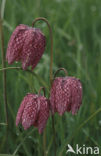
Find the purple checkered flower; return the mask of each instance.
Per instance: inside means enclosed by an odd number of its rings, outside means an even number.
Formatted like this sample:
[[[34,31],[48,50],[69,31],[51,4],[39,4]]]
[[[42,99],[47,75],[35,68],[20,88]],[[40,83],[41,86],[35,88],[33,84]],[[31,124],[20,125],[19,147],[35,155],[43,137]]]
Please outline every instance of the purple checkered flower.
[[[65,113],[63,112],[69,111],[67,112],[71,111],[73,113],[71,114],[76,114],[81,105],[82,101],[82,86],[80,80],[75,78],[76,77],[57,77],[53,82],[51,90],[50,99],[51,107],[53,115],[55,111],[56,112],[57,112],[61,115]]]
[[[22,124],[25,130],[29,128],[29,127],[33,125],[34,126],[38,128],[40,134],[42,133],[46,125],[49,115],[49,102],[44,96],[33,94],[27,94],[24,98],[21,104],[17,114],[16,121],[16,126],[20,123]]]
[[[13,33],[12,33],[11,37],[9,41],[7,50],[6,59],[7,59],[9,64],[11,64],[15,61],[21,61],[22,63],[22,67],[25,71],[26,70],[28,66],[32,66],[32,68],[33,70],[38,63],[41,58],[43,53],[45,49],[45,43],[46,45],[45,37],[41,31],[40,30],[40,29],[29,27],[26,25],[20,24],[22,25],[17,26]]]

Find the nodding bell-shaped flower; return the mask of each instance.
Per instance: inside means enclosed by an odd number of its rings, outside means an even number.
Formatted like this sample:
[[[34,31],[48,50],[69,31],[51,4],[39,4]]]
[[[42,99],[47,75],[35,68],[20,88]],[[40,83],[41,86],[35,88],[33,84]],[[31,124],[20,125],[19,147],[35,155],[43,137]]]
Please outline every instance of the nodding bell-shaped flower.
[[[53,115],[55,111],[56,112],[57,112],[61,115],[63,115],[66,111],[70,112],[71,110],[72,114],[76,114],[81,105],[82,101],[82,85],[79,79],[78,79],[74,77],[70,77],[66,76],[67,77],[59,77],[55,78],[55,79],[52,84],[50,96],[50,102]]]
[[[48,101],[45,97],[40,95],[32,94],[31,95],[30,93],[26,95],[23,100],[18,111],[16,118],[16,126],[20,123],[21,123],[25,130],[29,128],[29,127],[33,125],[33,126],[37,127],[40,134],[42,133],[46,125],[49,115],[49,105]]]
[[[28,66],[32,66],[32,68],[33,70],[38,63],[41,58],[42,55],[45,49],[45,43],[46,45],[45,37],[41,31],[40,30],[40,29],[30,27],[26,25],[20,24],[22,25],[17,26],[13,33],[12,33],[11,37],[9,41],[6,55],[6,59],[7,59],[9,64],[11,64],[15,61],[21,61],[22,63],[22,67],[25,71],[26,70]]]

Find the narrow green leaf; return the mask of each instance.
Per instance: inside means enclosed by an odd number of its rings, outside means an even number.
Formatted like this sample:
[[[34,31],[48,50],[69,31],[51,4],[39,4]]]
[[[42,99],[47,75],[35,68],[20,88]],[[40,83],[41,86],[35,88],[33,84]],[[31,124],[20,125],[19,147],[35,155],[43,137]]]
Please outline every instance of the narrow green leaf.
[[[2,0],[1,9],[1,19],[5,18],[4,17],[4,13],[5,9],[6,0]]]
[[[30,135],[34,132],[35,129],[33,129],[27,134],[28,135],[24,137],[21,142],[17,147],[14,152],[13,154],[14,156],[22,145],[23,143],[28,137]]]
[[[3,20],[3,26],[7,27],[10,32],[14,31],[13,30],[13,27],[5,20]]]
[[[0,154],[0,156],[18,156],[18,155],[6,154]]]
[[[7,126],[7,124],[5,123],[0,123],[0,125]]]
[[[59,34],[60,35],[64,37],[68,40],[71,40],[73,38],[62,29],[61,28],[57,28],[57,30]]]

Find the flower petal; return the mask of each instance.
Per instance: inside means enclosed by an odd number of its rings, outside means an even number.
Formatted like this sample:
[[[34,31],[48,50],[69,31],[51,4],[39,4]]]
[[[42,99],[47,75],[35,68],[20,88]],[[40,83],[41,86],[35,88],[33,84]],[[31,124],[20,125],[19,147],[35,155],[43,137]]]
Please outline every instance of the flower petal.
[[[22,24],[18,26],[17,26],[12,35],[11,36],[10,40],[9,41],[7,50],[6,59],[7,59],[9,64],[11,64],[15,61],[18,61],[20,58],[21,53],[23,46],[24,40],[25,38],[23,36],[24,33],[27,28],[27,26]]]
[[[25,106],[22,116],[22,124],[24,128],[24,129],[28,129],[30,126],[34,124],[34,123],[37,118],[40,107],[41,106],[37,104],[37,98],[38,96],[34,94],[29,94],[28,96],[28,100]]]
[[[27,69],[28,66],[32,66],[32,69],[36,66],[40,59],[45,49],[45,39],[44,35],[38,30],[40,29],[30,28],[25,32],[26,37],[27,36],[24,43],[23,47],[22,56],[22,67],[24,70]]]
[[[46,125],[49,115],[49,102],[45,97],[41,96],[38,98],[38,103],[40,103],[40,109],[39,114],[37,120],[34,124],[34,126],[38,127],[38,128],[40,135],[43,131]]]

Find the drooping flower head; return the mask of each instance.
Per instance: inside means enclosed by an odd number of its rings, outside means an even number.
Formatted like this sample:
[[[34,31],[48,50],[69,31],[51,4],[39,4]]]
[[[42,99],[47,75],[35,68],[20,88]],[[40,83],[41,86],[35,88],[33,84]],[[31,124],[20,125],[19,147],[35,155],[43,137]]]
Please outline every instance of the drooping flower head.
[[[76,114],[78,110],[79,109],[82,102],[82,86],[80,80],[74,77],[70,77],[66,76],[68,77],[57,77],[53,82],[51,90],[50,98],[51,108],[54,115],[54,112],[58,112],[61,115],[65,113],[63,112],[69,111],[67,112],[71,111],[73,113],[71,114]]]
[[[49,115],[49,105],[48,101],[44,96],[33,94],[27,94],[24,98],[21,104],[17,114],[16,121],[16,126],[20,123],[22,124],[25,130],[29,128],[29,127],[33,125],[33,126],[37,127],[40,134],[42,133],[46,125]]]
[[[33,70],[39,61],[45,49],[45,45],[46,41],[45,42],[45,37],[41,31],[40,30],[40,29],[29,27],[26,25],[20,24],[22,25],[17,26],[13,33],[12,33],[11,37],[9,41],[7,50],[6,59],[7,59],[9,64],[11,64],[15,61],[21,61],[22,63],[22,67],[25,71],[26,70],[28,66],[32,66],[32,68]]]

